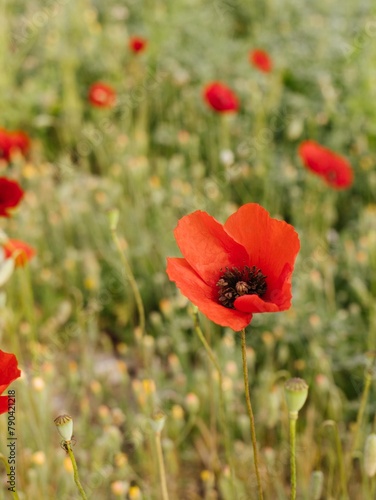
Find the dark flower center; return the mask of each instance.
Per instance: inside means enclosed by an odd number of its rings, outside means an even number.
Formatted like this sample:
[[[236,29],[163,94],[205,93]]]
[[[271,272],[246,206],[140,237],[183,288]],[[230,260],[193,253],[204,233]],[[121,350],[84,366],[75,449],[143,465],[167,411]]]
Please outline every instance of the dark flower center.
[[[262,273],[260,269],[255,266],[250,267],[246,266],[241,270],[235,267],[231,268],[226,267],[226,271],[221,275],[216,285],[218,288],[218,299],[221,305],[234,309],[234,301],[239,297],[245,295],[251,295],[255,294],[261,297],[266,293],[267,289],[266,276]]]

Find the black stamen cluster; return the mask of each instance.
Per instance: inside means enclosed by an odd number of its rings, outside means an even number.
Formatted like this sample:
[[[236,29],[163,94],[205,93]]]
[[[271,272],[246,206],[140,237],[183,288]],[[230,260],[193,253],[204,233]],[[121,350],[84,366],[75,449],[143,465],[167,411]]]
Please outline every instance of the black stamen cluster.
[[[228,308],[234,308],[234,301],[239,297],[243,295],[251,295],[255,294],[261,297],[265,294],[267,289],[266,276],[262,273],[260,269],[255,266],[250,267],[246,266],[241,270],[235,267],[231,268],[226,267],[226,271],[221,276],[216,285],[218,288],[218,299],[220,304]]]

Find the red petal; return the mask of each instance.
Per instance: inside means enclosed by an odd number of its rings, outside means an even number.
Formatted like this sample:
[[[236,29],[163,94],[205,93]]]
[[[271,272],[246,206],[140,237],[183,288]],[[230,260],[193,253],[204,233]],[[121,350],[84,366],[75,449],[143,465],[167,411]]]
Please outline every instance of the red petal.
[[[240,311],[244,313],[255,313],[272,312],[276,312],[280,310],[277,305],[271,302],[265,302],[263,299],[256,295],[246,295],[239,297],[235,300],[234,305],[236,310]]]
[[[21,373],[17,366],[17,360],[14,354],[7,353],[0,350],[0,395],[9,385],[9,384],[19,377]]]
[[[347,159],[311,140],[307,140],[300,144],[299,149],[299,154],[305,166],[315,173],[323,177],[329,185],[337,189],[344,189],[350,187],[353,181],[353,172],[350,164]]]
[[[239,106],[238,100],[236,96],[232,90],[228,87],[220,82],[213,82],[205,86],[203,93],[204,98],[209,106],[216,111],[221,112],[233,112],[238,110]]]
[[[292,268],[288,265],[286,265],[279,278],[279,282],[276,282],[273,287],[268,287],[268,290],[264,296],[260,297],[256,295],[245,295],[235,300],[234,305],[236,309],[242,312],[254,313],[271,312],[275,312],[290,309],[292,296],[291,289],[291,280]]]
[[[242,246],[234,241],[225,231],[222,225],[206,213],[201,211],[197,211],[180,219],[180,220],[174,232],[177,243],[183,255],[190,265],[205,282],[211,287],[215,287],[220,275],[222,269],[229,267],[238,267],[242,268],[249,263],[247,252]]]
[[[331,159],[331,152],[324,148],[314,141],[308,140],[303,142],[299,145],[298,152],[305,166],[315,173],[321,175],[325,174],[330,165]]]
[[[194,304],[199,308],[199,310],[215,323],[222,326],[231,328],[236,331],[243,329],[249,324],[252,318],[252,314],[248,313],[244,313],[236,310],[227,308],[219,304],[215,300],[216,290],[206,284],[197,274],[185,259],[175,258],[168,258],[167,271],[170,280],[174,281],[183,294]]]
[[[0,396],[0,414],[7,413],[8,411],[8,396]]]
[[[3,246],[5,258],[8,258],[12,256],[15,260],[16,266],[25,266],[26,262],[33,258],[35,254],[35,250],[30,246],[26,243],[20,240],[8,239]]]
[[[264,72],[270,72],[272,69],[272,63],[271,59],[268,54],[268,53],[263,50],[259,49],[254,49],[250,54],[250,59],[253,65],[259,69]]]
[[[271,218],[269,214],[264,208],[257,204],[250,203],[243,206],[236,212],[228,218],[224,225],[224,229],[232,238],[243,246],[247,251],[249,255],[249,265],[258,267],[267,277],[268,288],[270,293],[275,287],[281,288],[280,278],[287,265],[292,269],[300,246],[299,238],[294,228],[286,222]]]
[[[0,177],[0,215],[2,216],[9,217],[8,210],[10,208],[16,207],[20,202],[23,197],[24,193],[22,189],[17,182],[9,179],[5,177]]]

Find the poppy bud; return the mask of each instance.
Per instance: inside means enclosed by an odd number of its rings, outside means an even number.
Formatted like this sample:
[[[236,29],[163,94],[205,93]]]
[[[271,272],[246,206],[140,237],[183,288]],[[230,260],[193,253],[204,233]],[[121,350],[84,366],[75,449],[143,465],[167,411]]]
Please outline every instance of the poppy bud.
[[[164,412],[160,410],[156,410],[158,411],[154,412],[150,420],[150,423],[154,432],[159,435],[163,429],[166,420],[166,416]]]
[[[286,400],[289,412],[291,416],[295,416],[297,419],[297,414],[303,406],[307,398],[308,394],[308,386],[306,382],[302,379],[298,378],[290,378],[285,384],[285,392]]]
[[[54,421],[58,431],[62,438],[66,441],[71,441],[73,433],[73,422],[72,418],[68,415],[64,415],[58,416]]]

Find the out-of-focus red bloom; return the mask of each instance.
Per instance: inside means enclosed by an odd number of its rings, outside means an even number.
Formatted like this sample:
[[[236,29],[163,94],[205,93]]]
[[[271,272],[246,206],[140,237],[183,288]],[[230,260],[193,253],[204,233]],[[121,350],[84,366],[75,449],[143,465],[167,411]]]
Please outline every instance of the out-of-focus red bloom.
[[[30,140],[28,136],[25,132],[19,131],[8,131],[2,128],[0,130],[0,159],[10,160],[13,153],[17,150],[21,152],[24,156],[26,154],[30,146]]]
[[[273,67],[272,61],[269,55],[266,51],[259,49],[255,49],[250,52],[249,57],[251,63],[262,72],[268,73],[272,71],[272,65]]]
[[[97,82],[90,86],[88,98],[91,104],[98,107],[109,108],[113,106],[115,102],[116,98],[116,92],[112,87],[107,84],[101,82]]]
[[[205,87],[203,94],[205,100],[210,107],[214,110],[221,113],[228,112],[236,112],[239,107],[239,103],[236,95],[230,88],[223,84],[219,82],[212,82]]]
[[[351,165],[346,159],[330,150],[311,140],[307,140],[300,144],[298,152],[305,166],[317,175],[321,176],[328,184],[336,189],[345,189],[351,186],[353,182],[353,171]]]
[[[21,131],[15,131],[10,134],[11,138],[11,147],[13,151],[13,149],[17,149],[20,151],[25,155],[25,154],[28,150],[30,146],[30,140],[27,134]]]
[[[21,372],[18,368],[17,360],[14,354],[7,353],[0,350],[0,395],[4,392],[13,381],[20,377]],[[8,396],[0,396],[0,414],[6,413],[8,410]]]
[[[23,197],[24,193],[22,189],[17,182],[1,176],[0,181],[0,216],[8,217],[11,215],[8,213],[9,209],[16,207],[20,202]]]
[[[1,128],[0,131],[0,158],[9,161],[10,155],[11,146],[9,134],[5,129]]]
[[[31,246],[21,240],[9,239],[3,244],[4,255],[6,259],[12,257],[15,261],[15,265],[18,267],[24,266],[27,262],[33,258],[35,254],[35,250]]]
[[[145,50],[148,42],[145,38],[138,36],[133,36],[129,38],[129,48],[132,52],[137,53],[139,53]]]
[[[300,247],[299,238],[293,227],[285,222],[271,218],[267,211],[258,204],[250,203],[241,207],[222,225],[205,212],[197,211],[180,219],[174,233],[176,240],[184,258],[168,258],[167,271],[170,280],[174,281],[183,294],[190,300],[210,319],[220,325],[230,327],[236,331],[243,329],[249,324],[254,313],[275,312],[288,309],[291,304],[291,280],[295,259]]]

